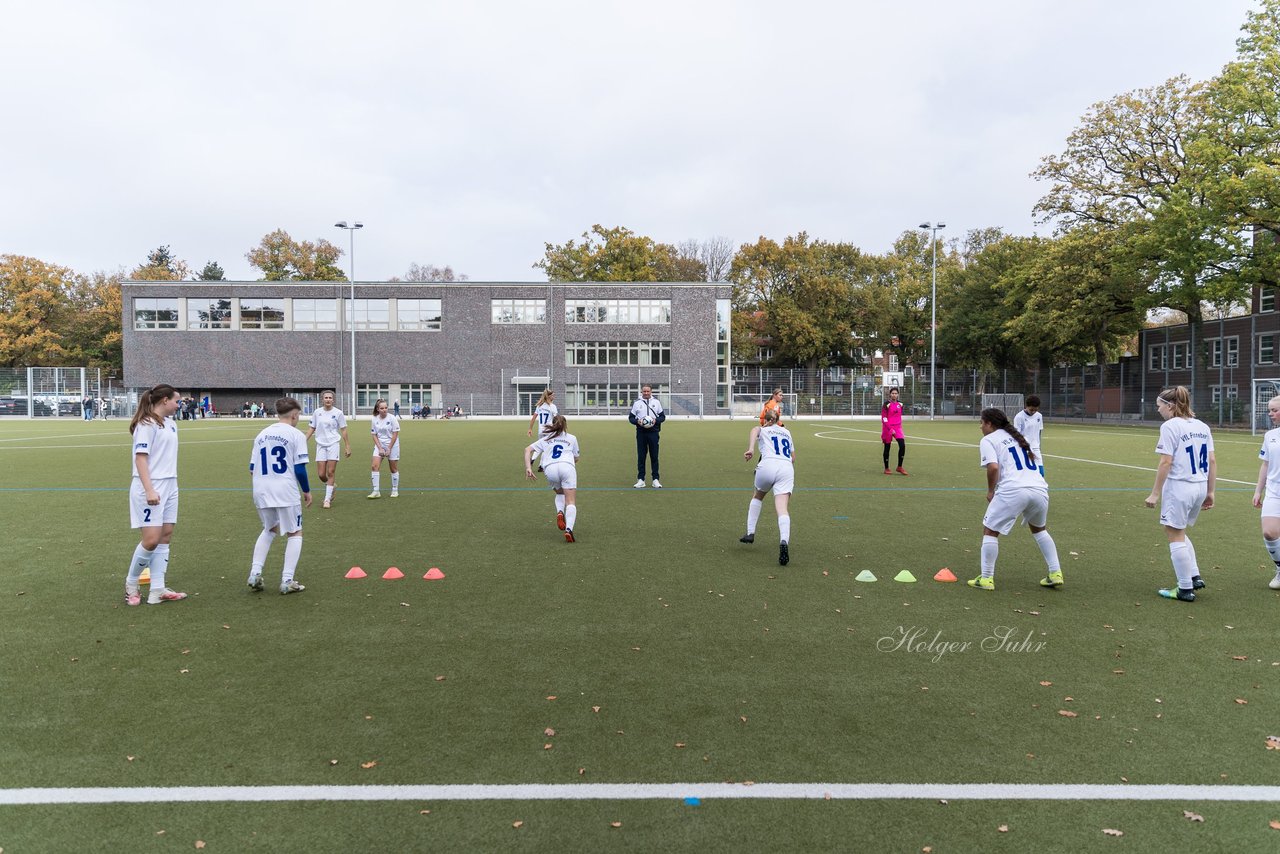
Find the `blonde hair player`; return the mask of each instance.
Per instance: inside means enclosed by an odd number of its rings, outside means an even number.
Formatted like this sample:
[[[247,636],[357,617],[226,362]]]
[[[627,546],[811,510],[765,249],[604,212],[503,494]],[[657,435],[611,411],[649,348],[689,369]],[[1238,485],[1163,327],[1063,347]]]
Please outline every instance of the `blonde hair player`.
[[[766,400],[759,416],[760,426],[765,426],[765,419],[766,413],[772,410],[777,412],[776,424],[782,425],[782,401],[784,393],[782,387],[777,387],[770,398]]]
[[[567,431],[567,422],[563,415],[556,414],[542,430],[539,439],[525,448],[524,455],[526,477],[533,480],[532,459],[539,453],[542,457],[542,467],[548,483],[555,493],[555,504],[557,512],[557,528],[563,532],[566,542],[575,543],[574,529],[577,517],[576,498],[577,476],[576,464],[581,455],[577,439]]]
[[[540,433],[547,427],[558,412],[558,408],[554,402],[555,391],[547,387],[542,393],[536,405],[530,420],[527,436],[532,437],[536,425]]]
[[[1216,462],[1212,437],[1208,426],[1196,418],[1191,408],[1189,392],[1183,385],[1162,390],[1157,399],[1157,410],[1164,420],[1155,452],[1160,456],[1152,491],[1145,501],[1147,507],[1161,506],[1160,521],[1167,534],[1171,559],[1177,579],[1176,587],[1157,590],[1161,597],[1191,602],[1196,598],[1195,590],[1206,586],[1201,578],[1194,547],[1185,530],[1195,525],[1201,510],[1213,508],[1216,476]]]
[[[752,427],[743,459],[752,460],[754,450],[759,449],[760,461],[755,471],[754,484],[755,491],[748,508],[746,532],[739,542],[754,544],[755,532],[765,496],[772,489],[779,528],[779,564],[784,566],[789,563],[790,518],[789,513],[789,501],[794,489],[794,464],[795,452],[793,438],[787,429],[778,423],[780,408],[769,408],[762,414],[764,425]]]
[[[338,444],[340,438],[344,449],[344,456],[350,458],[351,452],[346,418],[344,413],[334,405],[335,399],[335,391],[326,390],[321,393],[322,408],[314,411],[310,418],[310,428],[306,435],[306,439],[316,436],[316,461],[319,480],[325,484],[325,495],[322,507],[329,510],[336,489],[336,468],[338,460]]]
[[[372,491],[366,498],[377,499],[381,497],[380,491],[381,475],[380,469],[382,460],[387,459],[391,475],[391,498],[398,497],[400,447],[399,440],[400,427],[399,420],[389,413],[387,401],[379,398],[375,402],[371,430],[374,445],[371,468]]]
[[[133,473],[129,492],[131,527],[140,529],[141,537],[126,575],[124,600],[128,606],[140,605],[140,580],[143,570],[149,566],[151,579],[147,605],[184,600],[188,594],[166,588],[166,575],[170,554],[170,542],[177,519],[179,494],[177,481],[178,435],[174,416],[180,405],[180,393],[171,386],[162,384],[143,392],[129,427],[132,438]]]
[[[253,441],[250,459],[253,500],[262,525],[262,530],[255,544],[247,585],[256,592],[263,589],[262,570],[274,539],[282,533],[287,537],[280,589],[281,594],[300,593],[306,588],[294,579],[302,547],[302,506],[310,507],[312,502],[307,473],[308,454],[307,437],[297,428],[302,408],[296,399],[286,397],[275,401],[278,423],[264,428]],[[303,501],[299,503],[299,487]]]
[[[1023,517],[1048,567],[1047,576],[1039,582],[1044,587],[1061,588],[1064,583],[1055,542],[1047,531],[1048,489],[1031,445],[999,408],[988,408],[981,412],[980,462],[986,473],[988,506],[983,518],[983,536],[980,554],[981,575],[967,582],[970,587],[989,591],[994,590],[994,573],[999,551],[998,536],[1009,534],[1019,515]]]
[[[1261,508],[1261,524],[1263,544],[1276,567],[1276,575],[1267,585],[1274,590],[1280,590],[1280,395],[1268,400],[1267,411],[1273,428],[1265,434],[1259,456],[1261,460],[1256,488],[1252,501],[1254,508]]]

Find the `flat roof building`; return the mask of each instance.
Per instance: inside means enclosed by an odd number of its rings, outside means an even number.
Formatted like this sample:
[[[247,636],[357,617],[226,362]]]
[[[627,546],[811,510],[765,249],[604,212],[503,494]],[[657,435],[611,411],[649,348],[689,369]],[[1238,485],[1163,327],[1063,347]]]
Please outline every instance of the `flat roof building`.
[[[126,282],[122,284],[124,382],[131,388],[147,388],[164,381],[197,398],[208,396],[218,412],[237,412],[246,401],[268,404],[284,393],[299,399],[310,413],[322,389],[336,389],[340,409],[367,415],[378,397],[401,403],[401,414],[429,404],[434,412],[460,405],[467,414],[527,416],[545,386],[555,389],[561,410],[573,414],[616,414],[628,408],[643,384],[650,384],[673,415],[712,415],[729,413],[730,353],[730,285],[722,283],[356,283],[342,282]]]

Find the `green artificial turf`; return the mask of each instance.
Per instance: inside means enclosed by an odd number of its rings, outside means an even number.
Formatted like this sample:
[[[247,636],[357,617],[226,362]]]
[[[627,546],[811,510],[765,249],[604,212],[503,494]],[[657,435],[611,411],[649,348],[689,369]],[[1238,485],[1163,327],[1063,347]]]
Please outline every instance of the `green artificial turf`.
[[[1039,588],[1045,565],[1025,527],[1002,539],[994,593],[964,586],[977,573],[985,479],[978,463],[976,422],[909,422],[907,476],[883,476],[876,422],[792,420],[798,455],[790,566],[779,567],[773,502],[767,498],[754,546],[741,545],[753,465],[742,460],[750,422],[667,422],[662,436],[662,490],[634,490],[634,430],[623,421],[570,421],[580,441],[578,543],[563,542],[545,482],[523,480],[524,422],[404,422],[401,498],[367,501],[369,443],[358,423],[333,510],[306,510],[299,596],[276,595],[283,546],[277,542],[266,567],[267,593],[253,594],[244,584],[258,523],[248,492],[248,443],[266,421],[181,424],[181,506],[168,583],[193,595],[183,603],[126,608],[121,585],[137,536],[128,527],[129,448],[124,423],[64,421],[0,423],[0,490],[9,556],[0,579],[0,787],[485,783],[684,782],[1275,784],[1280,751],[1265,749],[1277,726],[1276,594],[1251,505],[1258,441],[1246,434],[1218,434],[1219,502],[1191,532],[1208,587],[1193,605],[1157,597],[1174,579],[1157,513],[1142,506],[1153,479],[1155,429],[1050,424],[1044,438],[1054,534],[1067,582],[1062,591]],[[0,807],[0,849],[12,852],[102,844],[104,850],[186,849],[201,832],[227,850],[391,850],[416,840],[443,848],[730,848],[865,850],[1074,850],[1105,846],[1196,845],[1196,836],[1241,851],[1280,841],[1266,805],[1068,802],[747,802],[519,802]],[[1184,806],[1206,816],[1203,825],[1181,817]],[[440,567],[444,581],[422,581],[427,568]],[[961,582],[932,581],[947,566]],[[342,578],[356,564],[368,578]],[[919,583],[891,580],[908,569]],[[392,565],[407,577],[381,580]]]

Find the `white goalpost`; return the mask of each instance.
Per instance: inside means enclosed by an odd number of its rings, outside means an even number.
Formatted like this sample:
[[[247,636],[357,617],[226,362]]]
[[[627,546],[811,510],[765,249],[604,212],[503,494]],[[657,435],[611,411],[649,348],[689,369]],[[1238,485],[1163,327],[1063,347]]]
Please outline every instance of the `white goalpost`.
[[[1265,432],[1272,428],[1267,411],[1267,404],[1271,398],[1280,395],[1280,378],[1252,379],[1252,391],[1250,417],[1251,429],[1251,435],[1257,435],[1259,431]]]

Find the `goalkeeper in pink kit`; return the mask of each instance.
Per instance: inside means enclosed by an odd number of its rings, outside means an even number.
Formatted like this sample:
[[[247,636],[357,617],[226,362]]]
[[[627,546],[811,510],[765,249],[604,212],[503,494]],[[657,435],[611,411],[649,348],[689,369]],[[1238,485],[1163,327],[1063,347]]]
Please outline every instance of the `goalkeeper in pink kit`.
[[[892,474],[890,467],[890,452],[892,441],[896,439],[898,448],[897,472],[902,475],[908,475],[903,466],[905,454],[905,445],[902,414],[903,408],[899,400],[899,389],[895,387],[889,391],[889,399],[883,404],[881,413],[882,427],[881,439],[883,446],[884,475]]]

